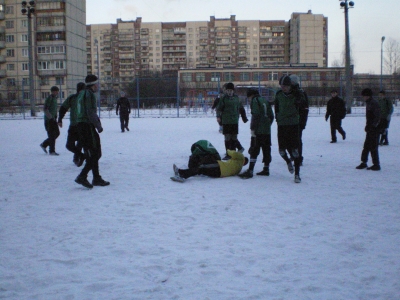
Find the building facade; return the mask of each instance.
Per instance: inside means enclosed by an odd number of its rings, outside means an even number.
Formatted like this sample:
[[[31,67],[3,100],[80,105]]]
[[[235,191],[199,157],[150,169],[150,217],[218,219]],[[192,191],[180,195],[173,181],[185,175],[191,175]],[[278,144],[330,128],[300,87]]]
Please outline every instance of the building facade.
[[[117,19],[117,24],[87,25],[87,37],[88,73],[99,74],[101,79],[102,98],[123,88],[137,77],[142,77],[149,73],[176,73],[179,69],[217,68],[259,68],[292,64],[312,63],[320,67],[327,67],[327,18],[322,15],[315,15],[310,12],[304,13],[297,13],[292,15],[290,21],[278,20],[274,21],[264,20],[239,20],[233,15],[228,18],[218,18],[212,17],[207,21],[173,22],[166,23],[158,22],[145,23],[140,17],[133,21],[124,21]]]
[[[74,0],[66,1],[34,1],[35,10],[31,17],[32,39],[32,49],[34,97],[37,104],[43,103],[45,98],[49,95],[51,86],[57,85],[60,89],[60,101],[76,91],[76,84],[80,81],[84,81],[87,72],[86,39],[86,1]],[[22,1],[10,0],[0,0],[0,101],[14,102],[16,104],[28,103],[30,98],[29,78],[28,17],[21,12],[22,6]]]

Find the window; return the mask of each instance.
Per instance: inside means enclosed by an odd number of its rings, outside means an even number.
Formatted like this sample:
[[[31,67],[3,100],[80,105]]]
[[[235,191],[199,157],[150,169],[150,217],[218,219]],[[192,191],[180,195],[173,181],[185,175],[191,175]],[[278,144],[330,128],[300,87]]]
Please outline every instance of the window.
[[[315,80],[319,81],[320,79],[320,72],[312,72],[311,75],[311,80]]]
[[[7,84],[6,82],[7,86],[15,86],[16,85],[15,78],[7,78]]]
[[[59,61],[55,61],[54,63],[55,69],[65,69],[65,61],[61,60]]]
[[[29,64],[27,63],[22,63],[22,71],[28,71],[29,69]]]
[[[56,85],[63,85],[64,83],[64,77],[56,77]]]
[[[336,72],[326,72],[326,80],[332,81],[336,80]]]
[[[244,73],[240,73],[240,81],[249,81],[250,77],[248,72],[242,72]]]
[[[205,73],[201,72],[202,73],[196,73],[196,81],[199,82],[204,82],[205,80]]]
[[[6,35],[6,43],[13,43],[14,41],[14,35]]]
[[[28,20],[26,19],[22,20],[21,21],[21,27],[26,28],[28,27]]]
[[[7,20],[6,23],[6,27],[7,29],[14,28],[14,21],[12,20]]]
[[[220,73],[214,72],[212,72],[211,75],[211,81],[221,81],[220,78]]]
[[[61,2],[40,2],[36,2],[36,6],[37,10],[42,10],[57,9],[61,9]]]
[[[41,77],[40,80],[40,85],[49,85],[49,78],[47,77]]]
[[[234,74],[230,72],[226,72],[228,73],[224,73],[224,80],[225,82],[229,82],[234,81]]]
[[[28,57],[29,56],[29,52],[28,49],[24,48],[22,50],[21,48],[22,54],[23,57]]]
[[[65,53],[65,46],[39,46],[37,49],[38,53],[41,54],[59,53]]]
[[[22,85],[25,86],[29,85],[29,78],[24,78],[26,77],[22,78]]]
[[[10,71],[14,71],[15,69],[15,65],[13,64],[7,64],[7,70]]]
[[[182,77],[183,82],[192,82],[192,73],[184,73],[183,72]]]
[[[278,73],[276,72],[270,72],[268,75],[268,79],[269,81],[278,80]]]
[[[26,34],[22,34],[21,37],[21,42],[28,42],[28,35]]]
[[[22,94],[24,95],[22,95],[24,100],[29,100],[30,99],[29,95],[30,97],[30,93],[28,92],[23,92]]]
[[[46,98],[47,100],[47,98],[50,94],[50,92],[42,92],[41,94],[41,98],[45,100]]]
[[[7,49],[6,54],[7,57],[14,57],[15,55],[15,50],[13,49]]]
[[[262,73],[258,72],[259,73],[253,73],[253,81],[262,81],[263,79]]]
[[[36,64],[38,64],[37,66],[38,70],[45,70],[49,69],[50,62],[42,61],[40,61]]]
[[[14,14],[14,7],[12,6],[6,6],[6,10],[5,13],[8,14]]]

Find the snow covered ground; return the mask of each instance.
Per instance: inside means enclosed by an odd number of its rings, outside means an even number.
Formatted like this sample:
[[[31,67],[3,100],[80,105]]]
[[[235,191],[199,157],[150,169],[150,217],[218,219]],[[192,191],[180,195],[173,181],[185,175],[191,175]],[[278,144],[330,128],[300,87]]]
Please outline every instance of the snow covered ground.
[[[224,149],[223,136],[219,134],[215,118],[149,118],[131,119],[130,132],[120,133],[118,118],[103,119],[101,174],[112,185],[87,190],[73,181],[80,171],[72,162],[72,154],[65,149],[68,119],[57,141],[58,157],[45,155],[39,146],[46,135],[42,120],[0,120],[0,299],[283,299],[399,299],[400,291],[400,116],[393,117],[389,133],[390,146],[380,147],[382,171],[357,170],[363,143],[365,118],[348,116],[343,123],[348,139],[330,145],[329,123],[321,117],[310,117],[304,136],[304,165],[301,170],[302,184],[296,184],[278,153],[275,122],[273,126],[271,176],[243,180],[237,177],[218,179],[194,177],[182,184],[171,181],[173,162],[180,167],[186,167],[191,144],[200,139],[208,139],[222,153]],[[250,141],[249,123],[241,123],[239,138],[247,149]],[[261,155],[254,171],[262,170]]]

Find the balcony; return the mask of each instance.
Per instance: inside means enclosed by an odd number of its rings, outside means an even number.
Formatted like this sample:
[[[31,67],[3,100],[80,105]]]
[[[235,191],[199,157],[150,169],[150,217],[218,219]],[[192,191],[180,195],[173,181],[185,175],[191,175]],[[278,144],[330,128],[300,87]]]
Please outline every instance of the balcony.
[[[0,78],[6,77],[6,70],[0,70]]]
[[[0,55],[0,63],[5,63],[6,61],[6,59],[4,55]]]
[[[6,46],[6,45],[5,41],[0,41],[0,49],[4,49]]]
[[[5,32],[5,26],[0,26],[0,34],[4,34]]]

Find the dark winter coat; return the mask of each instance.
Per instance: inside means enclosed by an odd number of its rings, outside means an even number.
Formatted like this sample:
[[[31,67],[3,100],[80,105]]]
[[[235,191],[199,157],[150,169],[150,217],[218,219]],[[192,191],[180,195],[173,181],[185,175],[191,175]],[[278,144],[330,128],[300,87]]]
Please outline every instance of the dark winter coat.
[[[373,131],[377,130],[380,120],[381,117],[379,104],[376,100],[371,97],[366,102],[366,125],[365,130],[366,132]]]
[[[116,112],[117,116],[119,111],[120,115],[126,115],[130,114],[131,107],[128,98],[124,97],[120,97],[117,101]]]
[[[337,96],[333,97],[328,101],[327,106],[325,118],[327,120],[330,116],[333,118],[337,119],[341,119],[345,118],[346,114],[346,106],[345,101],[341,98]]]

